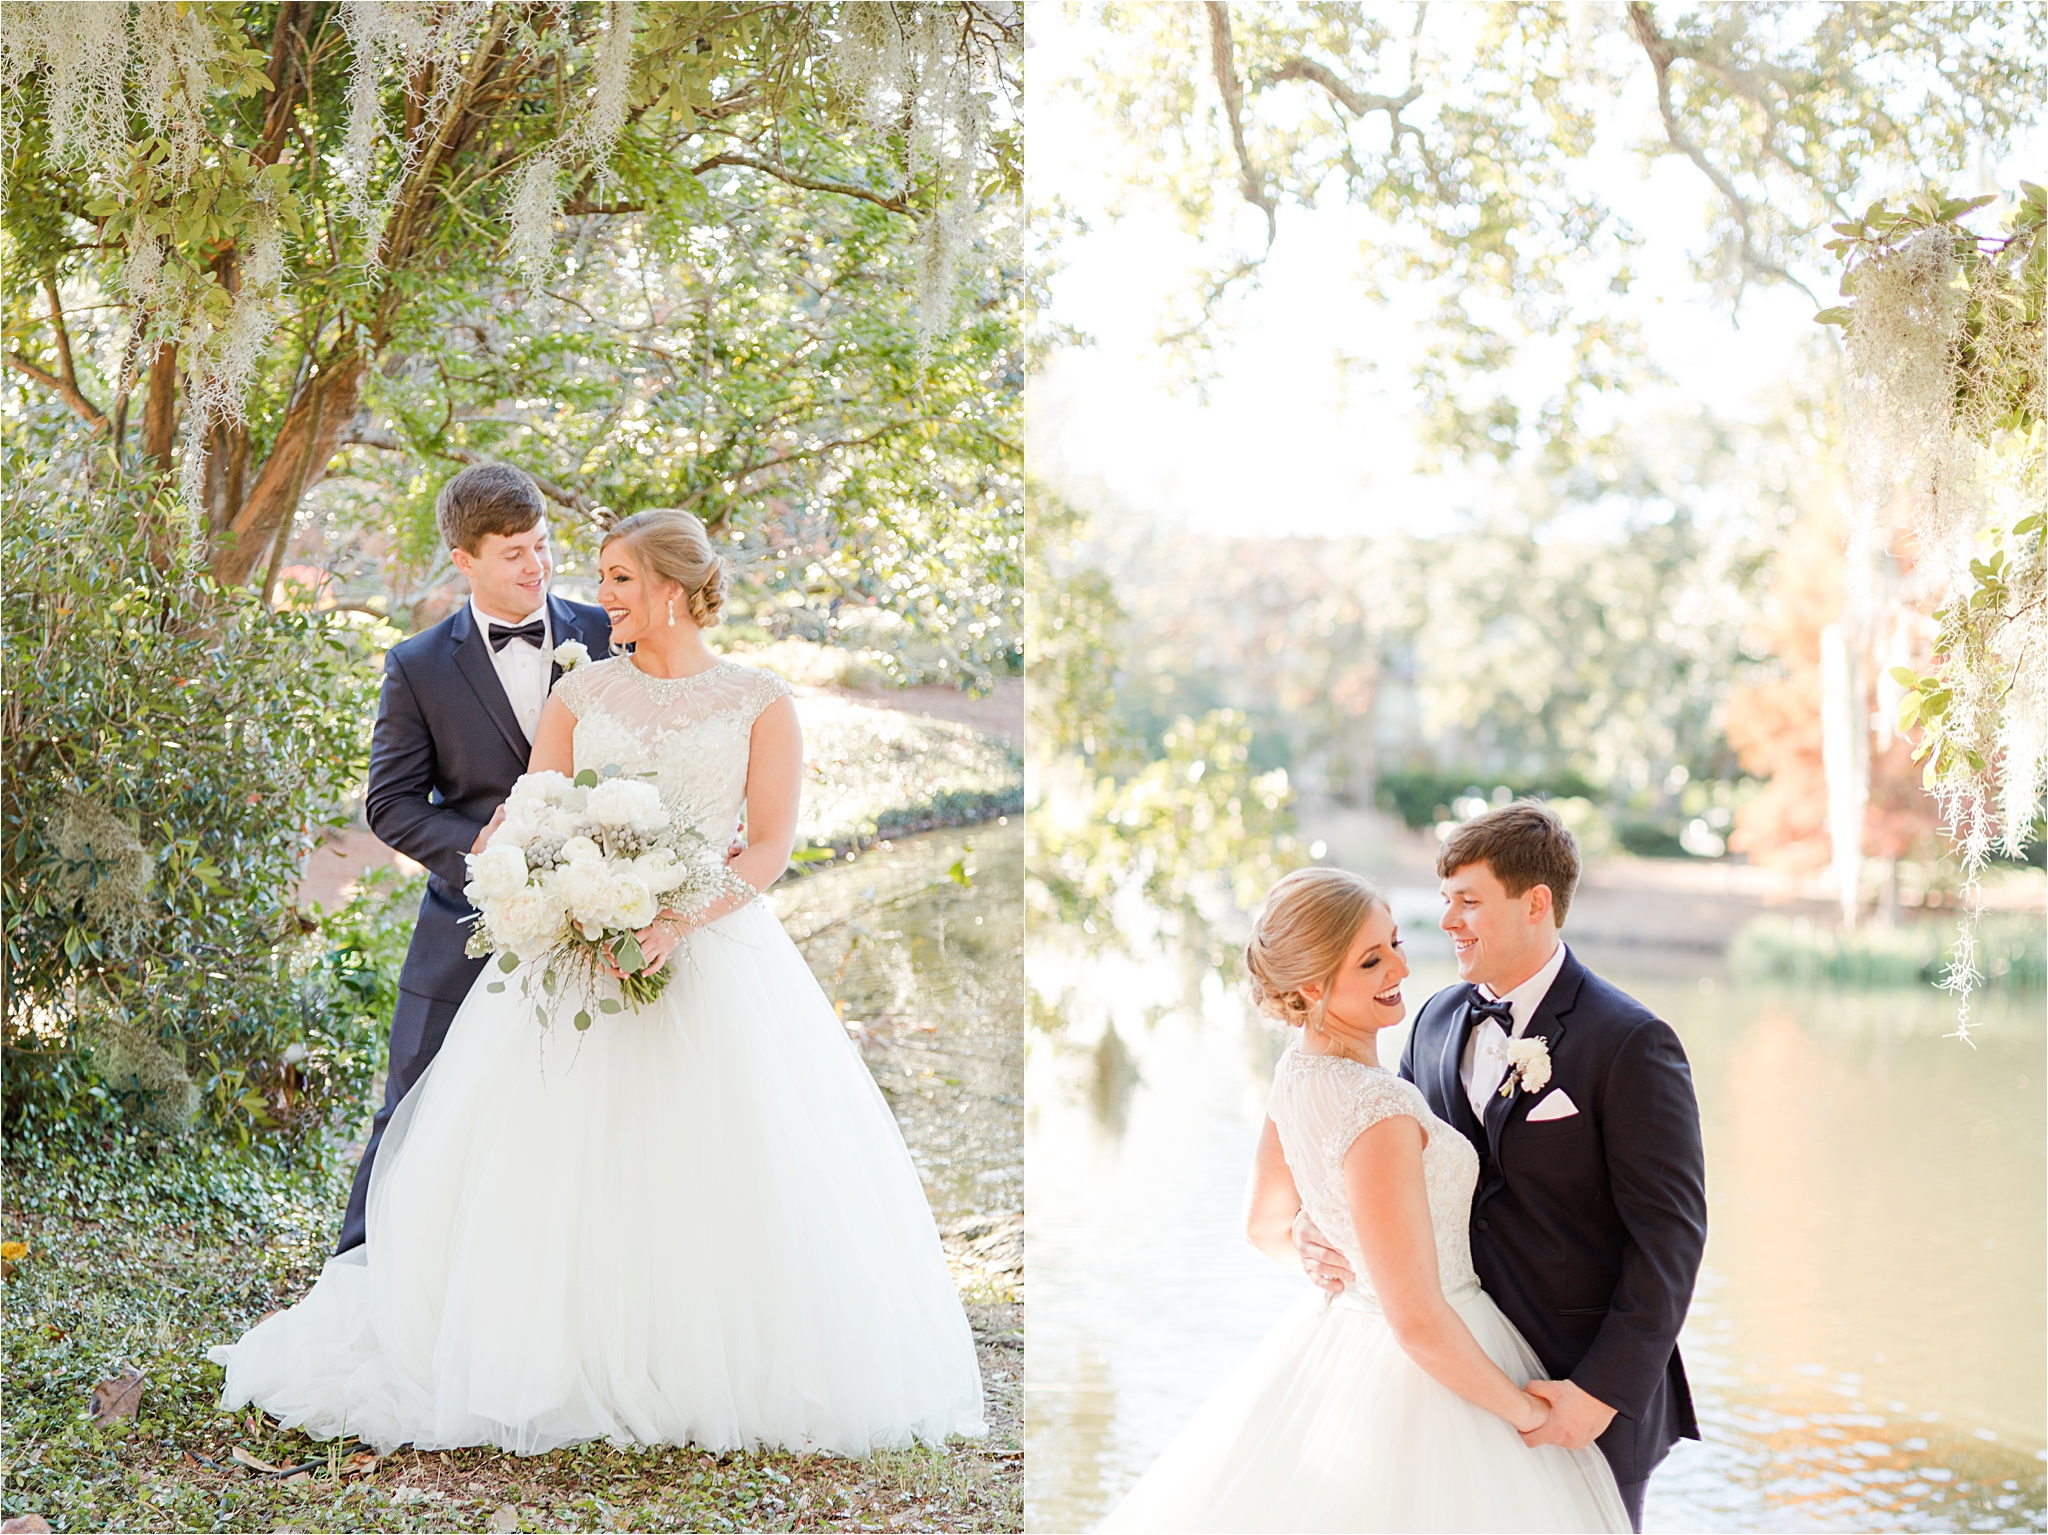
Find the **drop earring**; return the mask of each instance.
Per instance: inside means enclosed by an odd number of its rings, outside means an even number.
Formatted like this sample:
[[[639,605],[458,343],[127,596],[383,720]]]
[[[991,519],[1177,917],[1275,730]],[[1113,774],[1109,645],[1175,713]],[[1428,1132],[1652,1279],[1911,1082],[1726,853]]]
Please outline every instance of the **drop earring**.
[[[674,604],[672,595],[667,602],[667,620],[668,626],[672,627],[675,625]]]

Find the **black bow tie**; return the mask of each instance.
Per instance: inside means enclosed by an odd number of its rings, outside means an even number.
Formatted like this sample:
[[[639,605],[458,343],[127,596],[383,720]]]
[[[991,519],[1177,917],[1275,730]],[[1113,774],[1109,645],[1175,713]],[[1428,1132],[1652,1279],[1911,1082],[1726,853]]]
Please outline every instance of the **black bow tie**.
[[[537,648],[544,647],[546,633],[545,620],[535,619],[527,623],[516,626],[502,626],[494,622],[489,625],[489,643],[494,653],[501,651],[512,640],[521,640]]]
[[[1513,1033],[1513,1016],[1511,1004],[1504,1000],[1487,1001],[1475,993],[1467,1003],[1473,1028],[1489,1019],[1497,1023],[1505,1033]]]

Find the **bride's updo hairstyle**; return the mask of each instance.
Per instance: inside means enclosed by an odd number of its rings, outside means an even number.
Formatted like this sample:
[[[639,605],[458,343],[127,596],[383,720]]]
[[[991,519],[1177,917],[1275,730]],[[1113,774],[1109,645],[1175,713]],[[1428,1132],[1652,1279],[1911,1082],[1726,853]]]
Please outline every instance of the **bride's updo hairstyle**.
[[[1287,874],[1273,887],[1256,916],[1244,959],[1249,997],[1261,1013],[1294,1027],[1312,1023],[1320,1016],[1322,1003],[1303,996],[1303,986],[1317,986],[1326,998],[1365,919],[1383,899],[1374,885],[1356,874],[1337,868],[1309,867]]]
[[[718,625],[733,576],[730,561],[718,554],[702,521],[691,513],[673,509],[651,509],[622,519],[606,532],[601,549],[623,539],[645,575],[679,584],[687,595],[689,615],[701,629]]]

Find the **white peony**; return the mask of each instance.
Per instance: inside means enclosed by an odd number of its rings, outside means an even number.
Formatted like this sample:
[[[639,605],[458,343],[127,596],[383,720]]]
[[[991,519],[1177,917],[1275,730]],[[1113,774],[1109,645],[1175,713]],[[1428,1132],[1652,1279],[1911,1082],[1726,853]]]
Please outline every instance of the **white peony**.
[[[604,855],[597,843],[587,836],[575,835],[564,842],[558,854],[559,861],[566,865],[602,859]]]
[[[589,790],[585,812],[602,826],[634,829],[643,832],[658,831],[667,824],[667,814],[657,790],[652,784],[614,777]]]
[[[632,930],[643,928],[653,921],[659,909],[659,904],[654,893],[643,879],[632,873],[620,873],[616,879],[613,915],[615,925]]]
[[[494,842],[483,854],[466,855],[473,886],[486,901],[502,901],[526,884],[528,871],[524,855],[520,847],[512,845],[500,845]]]
[[[540,824],[541,831],[552,838],[565,839],[576,837],[583,829],[583,818],[569,809],[555,808],[550,810]]]
[[[616,891],[613,869],[601,859],[568,863],[560,872],[560,889],[570,914],[589,937],[591,927],[601,928],[613,925]]]
[[[679,888],[688,878],[689,870],[667,847],[657,847],[632,860],[633,873],[656,894],[664,894]]]
[[[503,901],[490,913],[489,922],[492,937],[501,947],[509,949],[524,960],[531,960],[546,952],[561,936],[562,915],[559,908],[540,888],[524,886]]]
[[[559,772],[543,770],[522,775],[515,783],[510,792],[508,803],[514,805],[530,803],[541,804],[560,803],[564,792],[572,787],[570,779]]]

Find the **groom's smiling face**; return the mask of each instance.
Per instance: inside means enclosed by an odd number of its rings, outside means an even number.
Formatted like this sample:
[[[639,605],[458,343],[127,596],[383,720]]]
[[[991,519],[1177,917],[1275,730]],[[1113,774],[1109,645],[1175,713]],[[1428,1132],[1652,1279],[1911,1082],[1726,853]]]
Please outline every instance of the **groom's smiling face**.
[[[1535,884],[1519,896],[1510,894],[1489,863],[1481,861],[1463,865],[1439,882],[1446,907],[1439,925],[1452,938],[1461,980],[1488,986],[1498,995],[1513,989],[1539,970],[1554,950],[1558,935],[1548,886]]]

